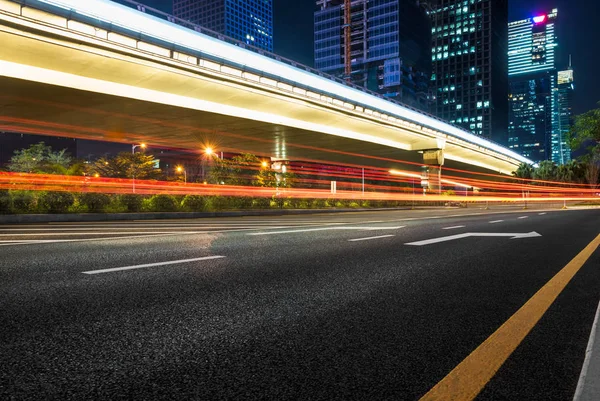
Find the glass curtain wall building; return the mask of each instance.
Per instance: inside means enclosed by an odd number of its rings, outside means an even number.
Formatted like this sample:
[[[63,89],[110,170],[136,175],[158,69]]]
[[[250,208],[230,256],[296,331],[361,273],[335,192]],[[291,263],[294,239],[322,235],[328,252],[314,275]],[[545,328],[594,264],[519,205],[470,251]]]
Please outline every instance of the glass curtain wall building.
[[[430,111],[429,79],[431,66],[429,45],[430,35],[430,23],[426,9],[420,6],[418,0],[353,0],[350,5],[350,53],[351,73],[346,75],[345,0],[316,0],[318,10],[314,13],[315,51],[315,68],[327,73],[350,80],[354,83],[382,94],[387,97],[426,111]]]
[[[475,134],[502,144],[507,143],[508,107],[507,27],[508,21],[508,0],[438,0],[434,9],[430,12],[432,17],[432,85],[435,89],[435,112],[439,117],[468,130]]]
[[[553,133],[551,140],[551,159],[558,164],[564,164],[571,160],[571,150],[568,141],[568,134],[573,123],[573,114],[572,109],[574,86],[574,75],[572,67],[570,65],[568,70],[558,71],[557,78],[556,103],[557,109],[557,126]]]
[[[272,0],[173,0],[173,15],[177,17],[197,24],[209,29],[267,51],[272,52],[273,48],[273,15]]]
[[[562,163],[570,159],[570,151],[565,148],[564,140],[556,139],[560,136],[557,83],[557,68],[555,51],[556,43],[555,25],[559,10],[555,9],[549,13],[509,23],[509,132],[508,147],[536,162],[549,159]]]
[[[556,121],[553,112],[555,105],[552,95],[556,85],[555,48],[555,15],[550,13],[550,17],[543,15],[509,23],[509,147],[537,162],[547,159],[550,153],[549,142]]]

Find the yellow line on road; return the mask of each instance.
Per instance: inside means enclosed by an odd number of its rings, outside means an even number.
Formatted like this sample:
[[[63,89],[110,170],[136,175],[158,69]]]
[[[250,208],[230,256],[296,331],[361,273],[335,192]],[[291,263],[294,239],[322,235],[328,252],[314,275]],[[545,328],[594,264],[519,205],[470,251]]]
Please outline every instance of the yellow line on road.
[[[600,245],[600,234],[590,243],[548,282],[499,328],[453,370],[420,399],[421,401],[442,400],[447,401],[472,400],[476,397],[537,323],[570,281]]]

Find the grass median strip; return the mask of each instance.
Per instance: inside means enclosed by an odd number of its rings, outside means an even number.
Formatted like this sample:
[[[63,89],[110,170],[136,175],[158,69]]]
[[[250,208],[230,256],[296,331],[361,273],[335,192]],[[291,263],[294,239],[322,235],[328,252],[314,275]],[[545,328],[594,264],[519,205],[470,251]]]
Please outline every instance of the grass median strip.
[[[189,259],[185,259],[172,261],[153,263],[136,265],[120,267],[87,271],[81,273],[91,275],[95,274],[108,273],[112,272],[130,270],[151,267],[163,266],[167,265],[189,263],[199,261],[209,260],[216,259],[225,258],[225,256],[214,255],[216,256],[211,256]]]
[[[491,379],[538,322],[570,281],[600,245],[600,234],[591,242],[533,296],[512,316],[465,359],[426,394],[419,400],[424,401],[441,400],[448,401],[466,401],[475,399],[484,387]]]

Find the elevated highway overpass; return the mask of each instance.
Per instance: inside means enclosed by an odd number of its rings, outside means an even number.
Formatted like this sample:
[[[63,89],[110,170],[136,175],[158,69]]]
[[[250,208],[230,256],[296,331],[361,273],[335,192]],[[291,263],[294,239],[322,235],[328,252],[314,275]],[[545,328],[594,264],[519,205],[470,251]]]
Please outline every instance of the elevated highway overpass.
[[[297,65],[293,65],[236,45],[106,0],[0,0],[0,130],[36,133],[132,143],[143,141],[162,146],[198,149],[207,144],[226,151],[246,151],[269,157],[357,164],[388,168],[407,168],[399,161],[422,162],[421,150],[443,149],[446,165],[462,169],[510,174],[522,162],[532,162],[507,149],[428,115]]]

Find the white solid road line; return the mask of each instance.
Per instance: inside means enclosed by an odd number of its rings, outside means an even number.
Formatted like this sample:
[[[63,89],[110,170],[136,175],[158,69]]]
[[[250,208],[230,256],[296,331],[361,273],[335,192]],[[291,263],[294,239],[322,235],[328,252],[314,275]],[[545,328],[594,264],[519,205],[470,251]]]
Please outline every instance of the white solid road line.
[[[361,241],[377,239],[393,237],[396,235],[383,235],[381,236],[369,237],[353,239],[349,239],[348,241],[350,242]]]
[[[106,273],[118,271],[130,270],[151,267],[178,264],[194,262],[199,261],[216,259],[225,258],[225,256],[217,256],[210,256],[190,259],[186,259],[164,262],[145,264],[129,266],[114,268],[95,270],[87,271],[82,272],[82,273],[91,275],[94,274]]]
[[[597,375],[600,373],[600,344],[598,344],[596,336],[599,331],[600,305],[599,303],[596,313],[588,343],[585,357],[573,401],[590,401],[597,400],[600,393],[600,376]]]
[[[489,221],[490,224],[493,224],[502,222],[505,220],[496,220],[492,221]]]
[[[447,227],[441,228],[445,230],[455,229],[467,227],[464,225],[458,225],[460,226],[455,226]]]
[[[525,219],[529,217],[530,216],[522,216],[518,217],[518,219]]]
[[[249,233],[245,235],[254,236],[271,235],[282,234],[299,233],[320,231],[333,230],[356,230],[363,231],[386,230],[393,230],[403,228],[406,226],[382,227],[349,227],[331,226],[327,227],[304,229],[299,229],[280,231],[259,232],[255,233]]]
[[[174,232],[172,231],[165,232],[165,231],[150,232],[146,231],[141,232],[137,231],[135,232],[83,232],[67,233],[69,232],[61,233],[0,233],[0,237],[4,237],[9,236],[9,237],[18,236],[20,237],[25,236],[35,236],[39,237],[52,236],[75,236],[98,235],[144,235],[153,234],[157,235],[166,234],[173,234]],[[186,234],[197,234],[210,233],[205,231],[197,231],[191,232],[186,231],[182,232],[175,232],[177,234],[183,235]]]
[[[67,239],[45,240],[14,240],[18,242],[7,241],[5,240],[1,241],[0,246],[19,245],[42,244],[64,243],[71,242],[86,242],[95,241],[114,240],[133,239],[137,239],[155,237],[162,237],[179,235],[182,233],[171,233],[167,234],[162,234],[140,235],[131,236],[109,237],[90,238],[78,239]]]

